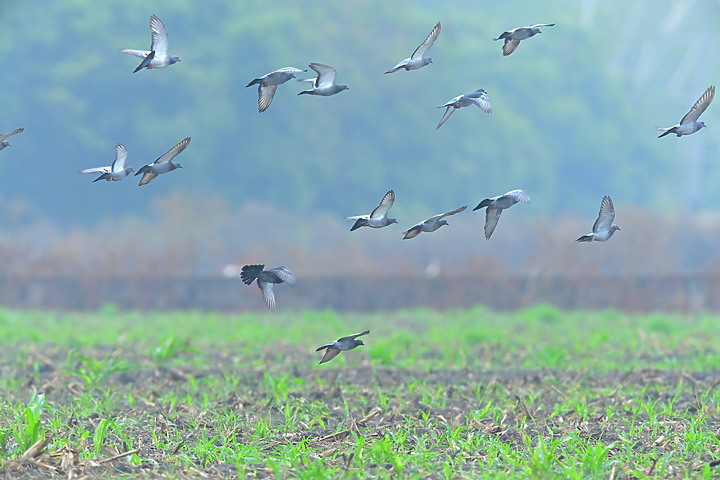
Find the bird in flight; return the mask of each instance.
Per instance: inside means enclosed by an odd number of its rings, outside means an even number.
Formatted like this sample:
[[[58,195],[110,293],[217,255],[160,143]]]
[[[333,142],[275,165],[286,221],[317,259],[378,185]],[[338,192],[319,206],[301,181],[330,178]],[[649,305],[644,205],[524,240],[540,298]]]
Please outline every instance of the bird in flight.
[[[19,128],[8,133],[0,134],[0,150],[2,150],[7,147],[12,146],[11,142],[5,141],[7,138],[13,135],[20,133],[24,131],[24,128]]]
[[[100,176],[96,178],[93,182],[96,182],[101,180],[114,181],[119,181],[125,178],[133,171],[133,167],[125,167],[125,163],[127,159],[128,153],[123,144],[117,144],[115,148],[115,158],[111,166],[98,167],[85,169],[77,172],[81,174],[89,174],[100,173]]]
[[[478,89],[476,91],[457,96],[437,108],[447,108],[436,128],[439,129],[450,117],[457,109],[468,106],[475,105],[486,113],[492,113],[492,107],[485,89]]]
[[[504,32],[497,37],[493,39],[495,41],[500,39],[504,39],[504,43],[502,48],[503,56],[507,56],[513,53],[519,45],[521,40],[527,39],[537,34],[542,33],[539,27],[546,27],[555,26],[554,22],[553,24],[537,24],[529,26],[516,28]]]
[[[714,98],[715,90],[715,86],[709,86],[706,90],[696,102],[687,114],[681,119],[680,123],[671,127],[656,127],[656,129],[664,132],[657,137],[659,138],[674,133],[679,137],[692,134],[707,126],[704,122],[698,120],[700,116],[708,107]]]
[[[149,24],[152,31],[150,51],[129,49],[124,49],[120,52],[130,54],[142,59],[142,61],[134,71],[136,73],[144,68],[152,69],[165,67],[176,63],[180,61],[179,56],[172,56],[168,54],[168,33],[162,21],[154,14],[150,17]]]
[[[463,205],[462,207],[442,214],[436,215],[421,222],[415,225],[403,233],[403,239],[410,239],[414,238],[423,232],[432,232],[437,230],[441,227],[449,223],[443,218],[462,212],[468,207]]]
[[[334,95],[344,90],[350,89],[347,85],[334,83],[337,74],[336,70],[330,66],[318,63],[310,63],[309,67],[317,73],[317,77],[314,79],[299,79],[297,81],[311,83],[313,89],[299,92],[298,95],[306,94],[324,96],[329,96]]]
[[[355,221],[350,231],[354,231],[362,227],[381,228],[397,222],[395,218],[388,217],[388,212],[393,205],[395,200],[395,194],[393,190],[391,190],[386,193],[378,206],[369,214],[355,216],[343,217],[346,219]]]
[[[475,211],[486,207],[486,219],[484,229],[485,238],[490,239],[497,225],[503,210],[509,208],[519,202],[526,203],[530,203],[530,198],[526,193],[521,190],[513,190],[501,195],[484,199],[472,210]]]
[[[440,21],[433,28],[424,41],[416,49],[409,58],[404,59],[394,67],[383,73],[387,74],[396,72],[403,69],[407,71],[416,70],[432,63],[432,58],[428,57],[425,57],[425,54],[432,46],[440,34],[441,28]]]
[[[607,195],[603,197],[598,217],[593,224],[592,233],[583,235],[574,241],[579,242],[588,242],[597,241],[602,242],[606,241],[613,236],[614,232],[621,229],[618,225],[614,224],[615,212],[614,206],[611,198]]]
[[[293,67],[284,67],[264,75],[253,80],[246,85],[246,88],[256,84],[258,85],[258,111],[261,113],[268,109],[274,98],[278,86],[295,77],[296,73],[306,72],[307,69],[304,70]]]
[[[363,332],[339,338],[339,340],[328,343],[317,348],[316,351],[326,350],[320,362],[320,364],[328,362],[337,356],[341,352],[353,349],[361,345],[365,345],[362,340],[357,340],[357,337],[369,334],[371,330],[365,330]]]
[[[255,280],[259,288],[267,306],[270,311],[274,312],[276,304],[274,293],[274,284],[286,283],[293,288],[296,284],[296,279],[287,266],[278,266],[265,270],[265,264],[259,264],[257,265],[246,265],[242,267],[240,276],[243,283],[250,286]]]
[[[174,146],[167,152],[156,159],[153,163],[143,166],[135,175],[135,176],[143,174],[138,185],[142,186],[149,183],[157,177],[158,175],[169,172],[181,167],[183,166],[179,163],[171,161],[188,146],[191,140],[191,137],[187,137]]]

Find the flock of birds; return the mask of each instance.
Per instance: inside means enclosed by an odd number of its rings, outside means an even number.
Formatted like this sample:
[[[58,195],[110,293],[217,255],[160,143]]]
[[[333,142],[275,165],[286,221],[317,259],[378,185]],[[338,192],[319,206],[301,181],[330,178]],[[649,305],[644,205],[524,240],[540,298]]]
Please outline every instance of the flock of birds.
[[[162,21],[153,13],[149,22],[152,34],[150,50],[124,49],[120,52],[141,58],[141,63],[134,69],[133,74],[145,69],[159,69],[180,62],[180,58],[169,54],[168,33]],[[240,275],[242,282],[248,285],[256,283],[269,310],[274,311],[276,304],[274,290],[276,284],[286,283],[293,288],[296,284],[296,279],[288,267],[282,266],[266,269],[263,264],[242,266]],[[473,210],[485,209],[484,237],[490,240],[503,211],[518,203],[530,203],[530,197],[521,190],[513,190],[504,194],[482,200]],[[270,107],[278,87],[308,70],[291,67],[283,67],[252,80],[245,87],[258,85],[258,110],[261,114]],[[671,127],[655,127],[662,132],[658,138],[674,133],[679,137],[695,133],[707,125],[698,119],[714,99],[715,87],[710,85],[679,123]],[[350,88],[346,85],[336,83],[337,71],[331,66],[319,63],[310,63],[308,67],[316,73],[316,78],[296,79],[311,84],[311,88],[297,93],[301,95],[331,96]],[[138,186],[148,184],[159,175],[181,168],[181,164],[172,160],[189,146],[191,138],[186,137],[151,163],[140,168],[135,175],[142,175]],[[576,242],[608,241],[620,227],[614,223],[615,211],[612,199],[607,195],[602,198],[600,209],[591,232],[576,238]],[[344,217],[355,222],[350,230],[354,231],[362,227],[381,228],[398,222],[387,215],[395,200],[395,192],[391,189],[383,197],[379,205],[369,214]],[[432,59],[426,55],[441,33],[441,25],[439,21],[412,54],[384,73],[391,74],[401,70],[410,71],[422,68],[432,63]],[[115,158],[110,166],[88,168],[77,172],[81,174],[100,174],[94,181],[121,181],[135,170],[125,165],[129,153],[123,144],[116,144]],[[488,93],[482,88],[469,93],[459,95],[440,106],[446,110],[436,128],[440,128],[457,109],[474,105],[486,113],[493,113]],[[501,53],[506,57],[516,50],[521,42],[541,33],[540,27],[551,27],[556,24],[536,24],[505,31],[492,40],[504,40]],[[446,217],[465,211],[466,205],[450,211],[433,216],[412,226],[403,233],[403,239],[412,239],[424,232],[433,232],[448,224]],[[369,334],[369,329],[360,333],[349,335],[321,346],[316,351],[326,350],[320,364],[330,361],[340,353],[364,344],[358,337]],[[25,128],[20,128],[0,135],[0,150],[13,145],[6,138],[23,132]]]

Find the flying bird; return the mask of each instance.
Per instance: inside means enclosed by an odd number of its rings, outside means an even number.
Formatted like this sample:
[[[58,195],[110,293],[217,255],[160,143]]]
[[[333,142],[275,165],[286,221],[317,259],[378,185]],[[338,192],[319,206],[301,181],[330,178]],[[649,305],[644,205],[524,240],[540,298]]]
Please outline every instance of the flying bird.
[[[342,337],[335,341],[328,343],[317,348],[316,351],[326,350],[319,364],[325,363],[333,359],[342,351],[346,351],[351,350],[361,345],[365,345],[362,340],[357,340],[357,337],[369,334],[371,330],[366,330],[360,333]]]
[[[577,242],[587,242],[598,241],[603,242],[611,238],[616,230],[620,230],[619,226],[613,223],[615,216],[615,211],[613,203],[610,197],[606,195],[603,197],[598,217],[593,224],[592,233],[584,235],[575,240]]]
[[[486,113],[492,113],[492,107],[487,92],[483,89],[478,89],[476,91],[457,96],[437,108],[447,108],[436,128],[439,129],[449,118],[453,114],[455,110],[464,107],[475,105]]]
[[[298,95],[306,94],[324,96],[329,96],[334,95],[344,90],[349,89],[348,85],[334,83],[337,74],[336,70],[330,66],[318,63],[310,63],[309,67],[317,73],[317,77],[314,79],[298,79],[299,82],[305,82],[312,83],[312,90],[308,90],[299,92]]]
[[[245,86],[247,87],[258,84],[258,109],[259,113],[264,112],[269,107],[273,100],[278,86],[294,78],[296,73],[306,72],[307,69],[304,70],[293,67],[284,67],[264,75],[253,80]]]
[[[77,172],[81,174],[89,174],[100,173],[101,175],[92,182],[96,182],[101,180],[114,181],[119,181],[123,179],[133,171],[133,167],[125,167],[125,163],[128,155],[126,148],[121,144],[117,144],[115,148],[115,158],[111,166],[98,167],[85,169]]]
[[[150,18],[149,23],[152,33],[150,51],[140,50],[124,49],[120,52],[130,54],[142,59],[140,65],[135,69],[133,73],[137,72],[144,68],[152,69],[165,67],[171,65],[180,61],[180,57],[168,55],[168,33],[162,21],[154,14]]]
[[[8,133],[0,134],[0,150],[2,150],[7,147],[12,146],[11,142],[4,141],[8,138],[13,135],[20,133],[24,131],[24,128],[19,128]]]
[[[373,228],[381,228],[397,222],[395,218],[388,217],[388,212],[393,205],[395,200],[395,195],[393,190],[391,190],[386,193],[378,206],[369,214],[345,217],[343,218],[356,221],[350,230],[351,232],[365,226]]]
[[[531,199],[526,193],[521,190],[513,190],[501,195],[484,199],[472,210],[474,211],[486,207],[486,219],[484,229],[485,238],[490,239],[497,225],[503,210],[511,207],[519,202],[526,203],[530,203]]]
[[[437,215],[415,225],[403,233],[403,239],[411,239],[423,232],[431,232],[435,231],[441,227],[449,223],[443,218],[449,216],[462,212],[467,208],[467,206],[463,206],[452,211]]]
[[[493,39],[495,41],[500,39],[504,39],[504,44],[502,48],[503,56],[507,56],[514,52],[520,43],[521,40],[527,39],[541,32],[539,27],[546,27],[555,26],[554,22],[553,24],[537,24],[529,26],[516,28],[504,32],[497,37]]]
[[[285,266],[279,266],[264,270],[265,265],[246,265],[242,267],[240,276],[243,283],[250,285],[256,280],[263,297],[268,308],[272,313],[275,309],[274,285],[285,282],[291,287],[295,287],[296,280],[291,271]]]
[[[715,92],[715,86],[709,86],[706,90],[696,102],[687,114],[681,119],[680,123],[672,127],[656,127],[656,129],[664,132],[658,138],[674,133],[679,137],[692,134],[707,126],[704,122],[697,120],[700,116],[707,108],[713,100]]]
[[[135,176],[143,174],[138,185],[142,186],[149,183],[157,177],[158,175],[172,171],[178,168],[182,168],[182,164],[172,161],[174,157],[181,153],[190,143],[191,137],[187,137],[174,146],[167,152],[156,159],[153,163],[146,165],[139,169]]]
[[[387,74],[396,72],[403,69],[407,71],[416,70],[432,63],[432,58],[428,57],[425,57],[425,54],[432,46],[440,34],[441,26],[440,22],[438,22],[431,31],[422,44],[419,45],[409,58],[404,59],[394,67],[383,73]]]

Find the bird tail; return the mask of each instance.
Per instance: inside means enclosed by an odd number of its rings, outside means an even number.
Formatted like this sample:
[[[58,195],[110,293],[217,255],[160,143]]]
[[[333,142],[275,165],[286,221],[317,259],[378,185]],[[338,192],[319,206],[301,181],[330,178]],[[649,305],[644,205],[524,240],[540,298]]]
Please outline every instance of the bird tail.
[[[240,277],[243,283],[249,285],[253,283],[264,269],[264,265],[246,265],[242,267]]]
[[[492,204],[492,200],[488,199],[484,199],[472,210],[474,211],[486,207]]]
[[[246,85],[246,88],[256,84],[259,84],[260,82],[260,80],[259,79],[255,79]]]
[[[103,173],[103,174],[94,180],[93,183],[101,180],[105,180],[105,179],[109,178],[110,174],[108,173]]]
[[[589,234],[579,237],[576,241],[575,239],[575,242],[590,242],[593,240],[593,236]]]

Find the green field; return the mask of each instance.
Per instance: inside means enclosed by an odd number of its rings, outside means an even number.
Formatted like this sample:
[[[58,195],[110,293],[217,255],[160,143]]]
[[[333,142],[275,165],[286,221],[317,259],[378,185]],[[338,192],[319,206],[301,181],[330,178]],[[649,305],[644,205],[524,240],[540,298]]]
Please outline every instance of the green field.
[[[91,314],[0,310],[0,475],[30,478],[62,477],[205,478],[577,478],[717,478],[720,453],[720,350],[718,317],[707,315],[624,314],[617,312],[563,312],[545,305],[510,314],[480,309],[449,311],[410,310],[368,314],[343,314],[309,311],[235,315],[194,312],[156,313],[123,312],[109,306]],[[320,366],[316,347],[338,337],[370,328],[362,346]]]

